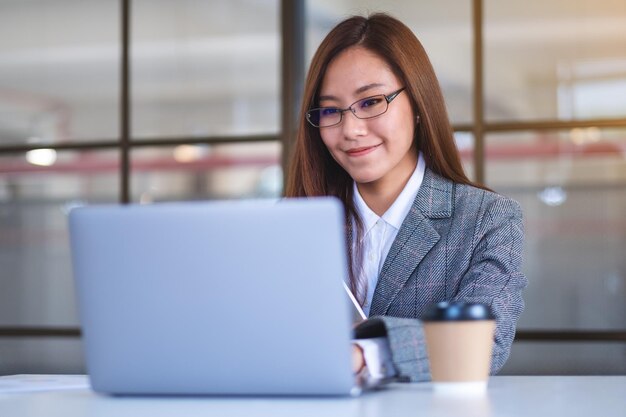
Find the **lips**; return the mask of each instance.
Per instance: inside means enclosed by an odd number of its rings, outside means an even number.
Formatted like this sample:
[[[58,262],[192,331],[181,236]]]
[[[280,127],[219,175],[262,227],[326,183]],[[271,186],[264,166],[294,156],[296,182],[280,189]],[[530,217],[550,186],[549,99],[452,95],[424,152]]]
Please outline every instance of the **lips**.
[[[362,147],[354,148],[347,150],[346,153],[350,156],[360,156],[365,155],[371,152],[381,145],[379,143],[378,145]]]

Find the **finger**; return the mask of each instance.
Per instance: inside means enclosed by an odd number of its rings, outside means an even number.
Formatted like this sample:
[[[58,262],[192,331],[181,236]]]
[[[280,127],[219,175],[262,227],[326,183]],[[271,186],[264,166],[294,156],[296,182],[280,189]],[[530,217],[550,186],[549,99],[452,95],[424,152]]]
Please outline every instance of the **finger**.
[[[355,344],[353,344],[352,355],[352,364],[354,373],[357,373],[361,371],[365,366],[365,362],[363,354],[363,351],[361,347]]]

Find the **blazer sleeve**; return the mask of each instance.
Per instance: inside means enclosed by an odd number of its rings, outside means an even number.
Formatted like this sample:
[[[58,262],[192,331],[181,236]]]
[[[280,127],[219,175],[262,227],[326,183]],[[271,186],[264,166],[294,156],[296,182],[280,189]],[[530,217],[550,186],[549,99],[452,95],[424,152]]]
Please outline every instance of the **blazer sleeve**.
[[[491,374],[497,373],[507,360],[515,333],[516,322],[524,307],[521,291],[527,286],[527,279],[521,271],[524,234],[521,208],[517,202],[501,196],[493,201],[476,227],[473,239],[473,251],[470,263],[460,282],[454,301],[477,302],[489,304],[496,319],[496,327],[491,365]],[[413,318],[403,318],[380,316],[369,319],[356,328],[355,337],[372,337],[386,334],[389,341],[393,363],[399,377],[415,382],[430,380],[430,373],[424,335],[421,321]]]
[[[420,320],[409,318],[402,318],[387,316],[377,316],[368,319],[355,328],[355,338],[368,338],[386,336],[388,340],[396,376],[400,381],[417,382],[430,380],[430,371],[422,324]]]

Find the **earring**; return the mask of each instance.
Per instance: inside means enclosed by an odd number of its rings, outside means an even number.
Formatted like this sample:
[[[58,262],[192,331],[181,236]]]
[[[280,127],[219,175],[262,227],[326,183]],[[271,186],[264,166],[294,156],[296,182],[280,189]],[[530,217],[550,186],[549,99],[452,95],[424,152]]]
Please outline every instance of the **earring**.
[[[420,117],[418,114],[416,117],[416,123],[417,125],[420,121]]]

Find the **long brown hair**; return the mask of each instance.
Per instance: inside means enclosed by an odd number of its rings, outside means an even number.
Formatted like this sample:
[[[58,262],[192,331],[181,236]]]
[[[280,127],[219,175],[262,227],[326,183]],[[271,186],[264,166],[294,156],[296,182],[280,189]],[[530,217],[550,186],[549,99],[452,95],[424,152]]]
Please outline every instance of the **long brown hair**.
[[[422,45],[410,29],[400,21],[384,13],[377,13],[368,17],[354,16],[343,21],[333,28],[321,43],[312,60],[306,79],[296,141],[288,173],[285,197],[335,196],[343,202],[346,212],[348,248],[352,248],[352,218],[356,222],[357,243],[362,235],[362,222],[357,214],[353,199],[353,181],[347,172],[334,160],[321,139],[320,130],[307,123],[305,116],[307,110],[318,106],[319,91],[329,63],[339,54],[350,47],[359,46],[379,55],[390,67],[395,75],[406,89],[414,113],[420,118],[415,130],[416,149],[422,152],[427,167],[432,171],[457,183],[475,185],[465,176],[446,110],[443,95],[431,63]],[[358,282],[362,256],[358,252],[355,257],[349,256],[350,286],[361,302],[365,300]]]

